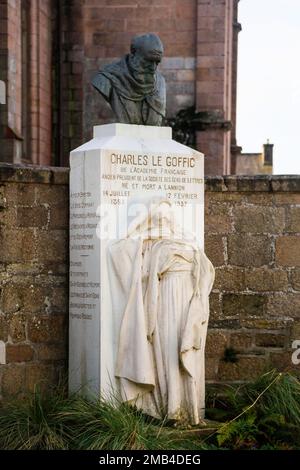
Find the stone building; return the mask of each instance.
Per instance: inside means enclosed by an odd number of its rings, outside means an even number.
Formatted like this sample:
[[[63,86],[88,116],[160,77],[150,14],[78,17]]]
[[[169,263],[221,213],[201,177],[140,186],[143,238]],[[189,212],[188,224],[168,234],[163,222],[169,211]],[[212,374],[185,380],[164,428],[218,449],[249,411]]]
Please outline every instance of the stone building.
[[[247,153],[241,152],[236,155],[236,169],[235,173],[238,175],[252,175],[273,174],[273,150],[274,144],[267,143],[263,145],[263,150],[259,153]]]
[[[168,91],[167,101],[169,117],[175,115],[179,110],[194,106],[198,116],[195,126],[197,148],[206,154],[206,174],[226,174],[235,173],[235,155],[237,150],[235,135],[236,109],[237,38],[240,27],[237,21],[238,0],[109,0],[0,0],[1,31],[0,54],[0,79],[7,84],[7,101],[0,109],[0,161],[67,166],[69,151],[91,137],[92,125],[112,121],[112,115],[108,107],[90,86],[90,79],[100,66],[115,59],[128,52],[131,38],[136,33],[151,31],[159,34],[165,46],[165,57],[161,66],[167,81]]]

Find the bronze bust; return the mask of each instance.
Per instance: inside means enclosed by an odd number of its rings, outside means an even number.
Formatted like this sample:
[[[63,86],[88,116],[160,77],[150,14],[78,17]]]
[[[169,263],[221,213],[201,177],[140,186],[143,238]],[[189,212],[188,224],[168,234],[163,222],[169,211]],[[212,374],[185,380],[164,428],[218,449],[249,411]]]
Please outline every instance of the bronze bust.
[[[158,64],[160,63],[163,55],[163,46],[159,37],[151,32],[140,36],[135,36],[132,41],[130,53],[125,56],[120,60],[106,66],[98,72],[92,80],[92,84],[109,103],[116,117],[118,122],[122,123],[143,125],[158,126],[162,126],[162,121],[165,116],[166,104],[166,88],[164,78],[157,69]]]

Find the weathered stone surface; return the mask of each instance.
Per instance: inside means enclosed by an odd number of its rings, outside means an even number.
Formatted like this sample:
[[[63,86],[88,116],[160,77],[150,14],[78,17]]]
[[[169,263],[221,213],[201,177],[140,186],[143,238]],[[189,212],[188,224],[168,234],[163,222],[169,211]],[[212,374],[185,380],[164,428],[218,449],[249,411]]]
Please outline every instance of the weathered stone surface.
[[[228,191],[251,192],[257,191],[262,192],[269,192],[271,187],[271,180],[269,176],[265,175],[258,175],[254,178],[251,176],[241,176],[237,177],[232,175],[224,177],[224,183]]]
[[[228,233],[232,232],[232,219],[230,207],[225,205],[213,205],[206,211],[205,218],[205,230],[207,234],[211,234]]]
[[[206,369],[205,372],[205,376],[207,381],[213,381],[217,380],[218,375],[218,371],[219,359],[215,357],[206,357],[205,360],[205,365]]]
[[[37,385],[41,391],[49,391],[49,386],[55,383],[56,375],[55,369],[54,369],[53,365],[35,364],[27,364],[25,371],[25,390],[32,393]]]
[[[275,257],[277,265],[286,266],[300,266],[300,237],[294,236],[285,236],[279,237],[276,241],[276,252]]]
[[[300,194],[298,193],[284,192],[286,193],[280,193],[274,194],[274,203],[276,206],[281,205],[286,205],[290,206],[292,204],[299,204],[300,206]]]
[[[258,268],[251,270],[245,270],[245,284],[249,290],[262,292],[271,291],[275,292],[278,291],[284,291],[288,289],[288,273],[282,270],[269,268],[270,269],[262,268]]]
[[[290,326],[294,322],[293,318],[288,317],[272,318],[267,318],[257,317],[249,318],[245,317],[241,319],[241,326],[245,328],[263,330],[272,330],[285,329]]]
[[[31,206],[35,201],[35,186],[30,184],[12,183],[4,183],[4,194],[6,201],[7,206],[13,206],[24,205]]]
[[[206,342],[206,348],[205,346],[206,355],[210,357],[222,356],[226,347],[228,343],[228,334],[226,331],[222,331],[214,329],[209,329],[208,332]]]
[[[34,238],[35,240],[33,229],[20,229],[4,228],[0,226],[0,245],[2,248],[0,254],[0,261],[7,263],[16,263],[22,261],[30,261],[35,258],[35,251]]]
[[[34,351],[30,345],[26,344],[7,344],[6,349],[6,357],[7,363],[25,362],[30,361],[33,359],[34,355]]]
[[[52,316],[34,316],[28,320],[28,339],[34,343],[63,342],[65,341],[65,332],[66,320],[64,316],[60,315],[54,315]]]
[[[264,266],[269,264],[272,262],[273,252],[271,242],[268,236],[262,235],[252,235],[240,234],[228,235],[228,257],[229,263],[233,265],[249,267],[249,266],[258,267]]]
[[[292,325],[291,328],[290,336],[290,340],[291,342],[295,340],[300,340],[300,320],[295,319],[295,320]],[[292,344],[288,345],[291,346],[291,345]]]
[[[226,317],[237,318],[244,317],[248,317],[260,315],[263,315],[265,311],[266,301],[266,297],[261,295],[234,294],[223,294],[223,312]]]
[[[237,232],[246,233],[254,233],[261,234],[265,233],[275,234],[280,233],[283,231],[285,223],[285,212],[284,208],[278,208],[262,206],[247,206],[243,206],[235,209],[234,218],[234,225]]]
[[[267,206],[266,207],[268,208],[273,205],[274,196],[268,192],[267,196],[265,192],[258,193],[260,192],[247,192],[249,193],[244,193],[244,197],[243,199],[246,204]]]
[[[25,377],[25,371],[22,365],[15,365],[11,364],[6,366],[1,366],[2,372],[1,388],[3,397],[9,399],[16,397],[22,392],[24,391]]]
[[[49,210],[44,206],[35,206],[27,207],[21,206],[17,208],[16,223],[18,227],[45,227],[48,223],[48,216]]]
[[[207,235],[205,238],[205,251],[209,259],[210,259],[214,266],[220,266],[224,264],[225,260],[224,246],[224,242],[222,236],[220,235]]]
[[[267,361],[265,357],[261,356],[238,356],[238,362],[234,363],[222,361],[221,360],[219,364],[218,379],[225,381],[238,381],[251,380],[255,379],[265,372],[267,367]]]
[[[238,351],[239,352],[246,350],[247,350],[253,346],[254,340],[254,335],[250,333],[248,333],[244,331],[240,331],[238,332],[234,332],[230,334],[230,347]]]
[[[300,233],[300,207],[289,207],[287,212],[287,216],[286,225],[285,231],[288,232]]]
[[[8,328],[9,326],[7,320],[3,314],[0,314],[0,341],[2,341],[6,342],[8,338]]]
[[[68,185],[69,170],[67,168],[63,168],[47,167],[31,165],[1,163],[0,180],[1,182],[24,183],[37,183],[50,184],[56,180],[57,184]],[[55,178],[55,174],[59,174],[57,178]],[[59,178],[60,184],[58,181]]]
[[[288,293],[284,294],[274,294],[268,297],[267,311],[269,315],[280,316],[288,316],[294,318],[300,318],[300,293]]]
[[[300,290],[300,269],[295,269],[291,271],[290,276],[292,288],[295,290]]]
[[[237,292],[245,289],[248,285],[245,279],[245,269],[243,268],[232,267],[224,267],[216,268],[215,278],[214,289],[217,289],[221,291],[230,291]]]
[[[276,352],[271,352],[270,355],[270,364],[272,364],[272,366],[280,371],[284,371],[288,369],[290,372],[294,371],[299,373],[299,365],[293,367],[292,358],[293,350],[288,351]]]
[[[36,185],[35,189],[36,195],[36,203],[41,205],[46,204],[50,205],[50,208],[54,206],[60,206],[64,208],[68,207],[69,203],[69,194],[67,186],[47,185]]]
[[[62,343],[60,344],[36,344],[35,347],[37,358],[37,360],[44,361],[58,361],[65,360],[67,357],[67,346]]]
[[[217,293],[211,293],[209,297],[210,311],[210,321],[217,320],[215,319],[220,319],[222,316],[221,302],[220,295]]]
[[[10,315],[6,315],[5,317],[7,320],[9,336],[14,343],[21,342],[26,340],[26,316],[21,313],[17,312]]]
[[[68,229],[69,225],[69,209],[67,205],[65,206],[55,206],[53,205],[50,210],[49,223],[49,228],[52,229]]]
[[[287,192],[300,192],[300,180],[299,176],[295,175],[281,175],[279,176],[275,175],[270,178],[271,185],[272,191]]]
[[[269,348],[282,348],[285,346],[286,336],[282,334],[276,333],[263,333],[259,334],[256,334],[255,338],[255,342],[256,346],[260,347]]]
[[[53,230],[48,232],[44,232],[40,231],[37,236],[36,251],[36,255],[37,259],[42,259],[46,262],[57,262],[66,261],[68,252],[67,245],[68,247],[67,238],[67,234],[65,230]]]

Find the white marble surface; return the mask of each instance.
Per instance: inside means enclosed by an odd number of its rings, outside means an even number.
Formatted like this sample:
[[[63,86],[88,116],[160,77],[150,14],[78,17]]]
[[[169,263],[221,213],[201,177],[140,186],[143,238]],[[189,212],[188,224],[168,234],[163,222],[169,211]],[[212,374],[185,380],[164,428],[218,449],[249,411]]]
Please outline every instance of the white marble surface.
[[[6,346],[4,342],[5,341],[0,341],[0,364],[4,365],[5,363],[6,365]]]
[[[6,104],[6,89],[5,82],[1,80],[0,81],[0,104]]]
[[[130,200],[142,201],[142,196],[152,194],[164,194],[174,206],[186,231],[195,233],[198,245],[203,248],[204,240],[204,183],[203,179],[204,155],[172,140],[170,128],[164,128],[145,126],[134,126],[123,124],[112,124],[94,127],[94,138],[70,153],[70,314],[69,377],[70,391],[90,391],[108,395],[112,388],[116,388],[115,372],[116,358],[122,314],[121,308],[112,307],[112,298],[108,271],[107,246],[113,239],[118,239],[124,235],[127,203]],[[114,305],[118,302],[118,293],[114,293]]]

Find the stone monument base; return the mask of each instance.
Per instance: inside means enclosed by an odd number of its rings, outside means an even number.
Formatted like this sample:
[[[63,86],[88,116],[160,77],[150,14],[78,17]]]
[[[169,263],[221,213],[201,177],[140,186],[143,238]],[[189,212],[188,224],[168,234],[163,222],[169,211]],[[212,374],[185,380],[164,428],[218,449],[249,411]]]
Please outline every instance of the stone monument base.
[[[144,196],[164,194],[178,212],[185,230],[196,234],[200,246],[203,247],[204,231],[204,201],[203,154],[173,141],[171,128],[120,124],[109,124],[94,127],[94,136],[92,140],[72,151],[70,157],[70,279],[69,387],[70,392],[80,392],[86,394],[102,394],[105,398],[120,387],[115,374],[116,360],[119,342],[120,328],[123,315],[120,292],[112,292],[108,269],[108,246],[112,240],[119,240],[126,237],[128,217],[128,201],[143,202]]]

